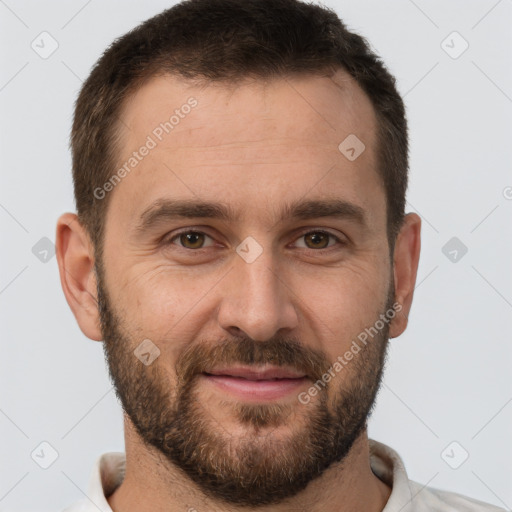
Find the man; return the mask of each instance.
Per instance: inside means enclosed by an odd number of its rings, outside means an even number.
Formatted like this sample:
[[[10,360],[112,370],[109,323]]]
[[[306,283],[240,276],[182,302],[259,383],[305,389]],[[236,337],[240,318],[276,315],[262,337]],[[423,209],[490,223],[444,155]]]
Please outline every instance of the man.
[[[349,32],[331,10],[293,0],[194,0],[175,5],[114,42],[97,63],[78,96],[72,132],[73,174],[78,216],[67,212],[58,219],[57,250],[62,288],[85,336],[103,342],[109,371],[124,412],[126,454],[108,453],[97,459],[86,500],[66,510],[149,511],[364,511],[368,512],[501,510],[457,493],[428,488],[409,480],[397,452],[367,436],[367,425],[381,381],[388,341],[404,332],[412,302],[420,251],[420,217],[404,211],[408,164],[407,129],[403,104],[390,74],[360,36]]]

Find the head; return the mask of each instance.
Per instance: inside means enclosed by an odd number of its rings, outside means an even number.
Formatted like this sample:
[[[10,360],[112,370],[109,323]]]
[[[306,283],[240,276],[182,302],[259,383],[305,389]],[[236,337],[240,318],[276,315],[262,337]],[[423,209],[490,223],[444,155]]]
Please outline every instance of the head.
[[[334,464],[342,465],[356,440],[365,432],[384,369],[388,339],[403,333],[411,305],[420,248],[418,215],[404,213],[408,165],[407,129],[404,108],[393,78],[363,38],[349,31],[334,13],[324,7],[291,0],[192,0],[174,6],[115,41],[105,52],[82,87],[77,103],[72,131],[73,173],[77,215],[63,214],[57,227],[57,253],[63,289],[83,332],[91,339],[103,340],[109,370],[129,427],[146,447],[193,480],[205,493],[231,503],[251,505],[276,503],[297,494]],[[293,373],[294,379],[281,379],[279,389],[249,396],[213,374],[236,366],[255,369],[276,368]]]

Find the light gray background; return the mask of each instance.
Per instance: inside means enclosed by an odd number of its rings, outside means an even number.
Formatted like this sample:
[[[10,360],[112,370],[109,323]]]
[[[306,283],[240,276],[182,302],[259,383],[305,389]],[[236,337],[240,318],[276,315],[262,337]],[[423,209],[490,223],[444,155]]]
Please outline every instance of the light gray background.
[[[417,285],[409,327],[400,338],[391,340],[390,361],[369,430],[370,437],[389,444],[403,456],[410,478],[431,486],[452,490],[510,509],[512,502],[512,388],[511,381],[512,269],[512,178],[511,167],[512,99],[511,38],[512,4],[511,0],[453,1],[332,1],[327,2],[351,28],[365,35],[395,75],[407,105],[411,144],[411,173],[407,209],[423,216],[422,248]],[[43,236],[54,242],[56,218],[64,211],[74,211],[68,140],[74,102],[80,85],[105,47],[115,38],[174,2],[52,1],[0,0],[0,95],[1,165],[0,218],[2,238],[0,289],[1,341],[0,404],[0,511],[56,511],[84,496],[93,462],[104,451],[124,451],[121,410],[108,379],[101,343],[89,341],[80,331],[62,293],[55,256],[43,263],[31,250]],[[45,440],[60,454],[48,469],[40,468],[30,454]],[[470,456],[458,469],[451,469],[440,454],[455,440]],[[440,45],[455,30],[470,44],[468,50],[454,60]],[[60,45],[48,59],[42,59],[30,46],[46,30]],[[468,252],[454,264],[441,250],[454,235],[468,248]],[[453,54],[462,48],[463,41],[452,35],[446,42]],[[451,460],[459,458],[461,448],[454,449]]]

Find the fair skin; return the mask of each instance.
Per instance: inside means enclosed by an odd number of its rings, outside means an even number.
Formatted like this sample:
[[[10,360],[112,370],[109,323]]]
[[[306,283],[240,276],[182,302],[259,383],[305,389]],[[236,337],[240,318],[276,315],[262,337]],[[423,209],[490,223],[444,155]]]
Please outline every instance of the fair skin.
[[[386,232],[386,196],[375,165],[376,119],[370,100],[348,75],[340,71],[331,78],[307,76],[246,84],[233,91],[224,86],[196,87],[168,76],[152,79],[130,98],[120,116],[123,122],[121,164],[146,141],[147,136],[192,95],[199,103],[111,192],[105,232],[104,261],[106,286],[128,332],[156,341],[161,354],[155,363],[165,368],[170,388],[176,383],[172,365],[183,348],[197,339],[215,340],[235,331],[262,342],[281,332],[293,334],[304,344],[324,353],[331,362],[347,351],[356,335],[375,322],[387,292],[392,263],[396,302],[403,308],[391,321],[389,335],[396,338],[405,330],[412,301],[420,250],[420,217],[408,213],[397,239],[391,263]],[[243,509],[202,495],[189,479],[143,443],[125,414],[126,474],[123,483],[108,500],[113,512],[195,510],[234,512]],[[332,512],[341,510],[381,512],[392,490],[372,473],[370,466],[367,430],[362,431],[342,464],[334,464],[302,491],[282,503],[243,510],[285,512],[301,510]],[[57,254],[63,291],[83,333],[92,340],[102,340],[96,301],[93,248],[87,235],[74,214],[66,213],[59,218],[57,228]],[[239,219],[166,219],[138,234],[134,229],[142,212],[155,200],[162,197],[219,202],[231,206]],[[364,226],[351,217],[277,220],[282,206],[296,200],[338,198],[358,206],[365,212]],[[230,404],[244,399],[208,381],[198,385],[198,400],[212,421],[236,440],[248,433],[230,412]],[[267,434],[284,441],[308,418],[308,407],[297,402],[297,394],[312,385],[306,381],[291,392],[271,400],[292,406],[294,420],[269,429]],[[179,236],[171,246],[158,241],[188,226],[207,234],[203,250],[194,252],[179,245]],[[338,246],[333,238],[326,249],[308,248],[304,234],[320,229],[349,242]],[[367,147],[352,163],[337,148],[349,134],[355,134]],[[257,259],[249,264],[235,252],[236,247],[249,235],[263,248]],[[341,389],[355,376],[352,364],[332,384]]]

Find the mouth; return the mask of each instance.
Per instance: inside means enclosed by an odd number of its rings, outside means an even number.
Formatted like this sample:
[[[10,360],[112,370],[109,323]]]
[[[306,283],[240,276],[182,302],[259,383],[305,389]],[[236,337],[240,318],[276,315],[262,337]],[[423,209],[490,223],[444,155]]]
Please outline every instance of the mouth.
[[[256,402],[277,400],[286,396],[304,386],[310,379],[305,373],[282,367],[258,367],[239,366],[214,369],[202,373],[201,377],[206,382],[224,393],[228,393],[242,400]]]
[[[258,368],[246,366],[239,366],[237,367],[229,367],[209,370],[209,372],[205,372],[206,375],[217,376],[225,376],[245,379],[254,381],[265,380],[290,379],[299,379],[307,376],[306,374],[282,367],[264,367]]]

